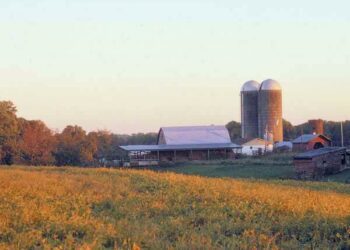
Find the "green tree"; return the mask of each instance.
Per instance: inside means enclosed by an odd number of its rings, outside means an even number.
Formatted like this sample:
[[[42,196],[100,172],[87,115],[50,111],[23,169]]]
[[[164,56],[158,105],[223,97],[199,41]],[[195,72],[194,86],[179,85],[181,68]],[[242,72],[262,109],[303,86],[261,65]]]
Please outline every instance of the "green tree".
[[[13,164],[16,153],[16,137],[18,133],[18,123],[16,114],[17,110],[13,103],[10,101],[0,101],[0,155],[1,163],[10,165]]]
[[[226,126],[227,130],[228,129],[231,139],[231,140],[235,140],[241,138],[242,136],[241,128],[241,124],[237,122],[233,121],[229,122]]]
[[[97,149],[96,145],[96,141],[91,137],[89,138],[86,133],[81,127],[77,126],[67,126],[61,133],[57,135],[58,145],[55,154],[56,164],[60,166],[65,165],[80,166],[93,164],[94,159]]]
[[[109,160],[114,160],[117,158],[115,154],[116,150],[113,145],[113,136],[111,132],[104,130],[99,130],[101,131],[94,132],[90,132],[88,135],[91,141],[94,141],[97,147],[96,153],[94,157],[98,161],[102,160],[106,160],[111,161]]]
[[[283,120],[283,126],[284,136],[284,140],[288,141],[292,140],[296,138],[296,131],[294,126],[288,121],[284,119]]]

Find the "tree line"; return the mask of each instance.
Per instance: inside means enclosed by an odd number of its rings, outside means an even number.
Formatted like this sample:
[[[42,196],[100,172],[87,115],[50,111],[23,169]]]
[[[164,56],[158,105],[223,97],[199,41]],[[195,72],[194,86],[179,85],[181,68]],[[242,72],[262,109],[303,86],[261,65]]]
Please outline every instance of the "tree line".
[[[17,117],[17,110],[14,104],[9,101],[0,101],[0,158],[1,164],[13,165],[12,164],[30,165],[39,166],[37,165],[78,166],[95,166],[104,165],[114,160],[125,158],[126,154],[117,147],[121,145],[146,144],[155,144],[157,140],[157,134],[155,133],[124,135],[114,134],[108,131],[95,131],[87,133],[82,127],[75,125],[69,125],[60,132],[55,132],[48,128],[44,122],[39,120],[27,120],[23,118]]]
[[[60,132],[56,132],[49,129],[43,121],[37,120],[27,120],[17,116],[17,110],[14,104],[10,101],[0,101],[0,163],[10,165],[14,164],[29,165],[84,166],[98,166],[108,164],[115,160],[125,159],[128,156],[118,147],[121,145],[152,144],[156,144],[157,140],[157,133],[141,133],[129,135],[114,134],[105,130],[86,132],[82,127],[75,125],[70,125],[66,127]],[[294,126],[289,122],[284,119],[284,134],[285,140],[292,140],[302,134],[311,133],[312,129],[308,123]],[[332,139],[334,146],[341,146],[341,131],[339,122],[325,121],[325,135]],[[226,125],[233,141],[241,137],[241,123],[233,121]],[[344,140],[345,145],[350,145],[350,121],[343,122]]]

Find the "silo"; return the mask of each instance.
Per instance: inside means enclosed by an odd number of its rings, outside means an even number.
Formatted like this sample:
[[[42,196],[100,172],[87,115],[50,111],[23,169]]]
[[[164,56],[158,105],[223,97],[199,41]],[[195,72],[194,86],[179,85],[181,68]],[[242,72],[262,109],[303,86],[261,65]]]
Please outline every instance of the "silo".
[[[283,141],[283,131],[282,108],[282,90],[280,85],[276,80],[269,79],[262,82],[259,93],[258,98],[258,110],[259,132],[259,138],[265,138],[267,134],[271,134],[274,142],[279,142]]]
[[[312,132],[313,134],[317,134],[322,135],[324,134],[324,121],[320,119],[316,119],[318,120],[309,120],[309,125],[311,126]]]
[[[260,87],[259,83],[255,81],[247,81],[243,86],[241,90],[241,111],[242,133],[242,138],[249,139],[253,139],[259,137],[258,126],[258,95]]]

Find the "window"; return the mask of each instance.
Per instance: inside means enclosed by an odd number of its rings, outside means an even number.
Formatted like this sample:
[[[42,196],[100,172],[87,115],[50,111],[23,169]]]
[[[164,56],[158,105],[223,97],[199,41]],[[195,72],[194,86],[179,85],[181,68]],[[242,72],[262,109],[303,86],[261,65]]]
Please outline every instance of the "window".
[[[325,160],[323,160],[323,166],[322,164],[323,168],[325,168],[327,167],[327,161]]]
[[[344,154],[343,153],[341,163],[342,165],[346,165],[346,155]]]
[[[321,142],[317,142],[316,144],[315,142],[314,149],[319,149],[324,147],[324,146]]]

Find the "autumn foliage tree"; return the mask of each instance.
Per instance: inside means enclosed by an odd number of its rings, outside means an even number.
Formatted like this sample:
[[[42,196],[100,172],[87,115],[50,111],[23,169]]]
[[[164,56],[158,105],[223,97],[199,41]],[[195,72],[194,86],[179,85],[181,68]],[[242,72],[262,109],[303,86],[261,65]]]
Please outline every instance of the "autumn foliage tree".
[[[108,160],[112,160],[116,159],[116,154],[115,156],[116,148],[113,144],[113,137],[112,133],[106,130],[99,130],[101,131],[94,132],[90,132],[88,135],[91,141],[96,142],[97,150],[95,153],[95,158],[100,160],[101,161]]]
[[[18,143],[19,153],[19,159],[20,163],[31,165],[51,165],[55,163],[55,159],[53,153],[56,147],[56,139],[51,130],[41,121],[28,121],[24,119],[19,119],[20,134]]]

